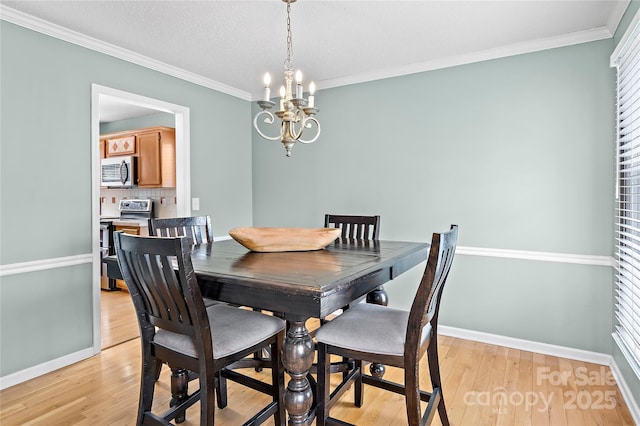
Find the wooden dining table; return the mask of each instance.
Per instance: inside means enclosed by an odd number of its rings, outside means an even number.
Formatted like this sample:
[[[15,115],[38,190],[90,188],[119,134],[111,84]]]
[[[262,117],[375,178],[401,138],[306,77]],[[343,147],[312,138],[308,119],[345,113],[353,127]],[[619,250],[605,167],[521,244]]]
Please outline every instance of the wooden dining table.
[[[323,318],[364,296],[381,288],[382,284],[391,280],[427,259],[429,243],[376,240],[362,240],[338,239],[322,250],[263,253],[251,252],[232,239],[194,246],[192,254],[192,262],[203,296],[237,305],[272,311],[287,320],[288,328],[282,350],[282,358],[285,369],[290,377],[285,394],[285,407],[289,416],[289,425],[310,425],[314,420],[313,391],[307,377],[312,366],[315,352],[313,340],[305,324],[309,318]],[[122,278],[115,255],[105,258],[109,278]]]

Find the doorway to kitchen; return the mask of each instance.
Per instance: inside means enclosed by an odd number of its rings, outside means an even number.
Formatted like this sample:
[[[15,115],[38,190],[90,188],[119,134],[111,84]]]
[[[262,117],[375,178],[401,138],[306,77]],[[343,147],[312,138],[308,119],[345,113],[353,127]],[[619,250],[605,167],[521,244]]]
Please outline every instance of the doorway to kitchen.
[[[100,221],[101,206],[100,180],[100,145],[101,123],[107,120],[107,116],[121,120],[152,113],[161,113],[170,114],[174,117],[175,139],[176,182],[175,195],[175,211],[177,216],[187,216],[191,215],[190,164],[190,111],[187,107],[92,83],[91,142],[92,186],[92,203],[93,287],[93,351],[98,354],[103,348],[103,323],[119,323],[118,327],[122,326],[123,330],[115,330],[111,333],[104,346],[108,347],[131,338],[129,324],[133,320],[132,326],[137,334],[137,321],[134,316],[130,316],[133,307],[128,294],[121,292],[112,293],[122,293],[109,300],[109,305],[102,305],[101,274]],[[126,299],[129,308],[118,314],[120,306]],[[119,315],[130,318],[113,322]]]

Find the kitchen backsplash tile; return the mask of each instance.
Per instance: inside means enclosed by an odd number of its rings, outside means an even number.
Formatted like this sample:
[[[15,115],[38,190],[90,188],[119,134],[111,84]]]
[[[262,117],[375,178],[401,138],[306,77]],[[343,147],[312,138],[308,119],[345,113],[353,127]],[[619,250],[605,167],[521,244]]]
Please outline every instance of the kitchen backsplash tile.
[[[125,199],[148,198],[153,200],[155,217],[176,217],[177,213],[176,196],[175,188],[144,188],[142,189],[135,188],[131,189],[100,189],[100,216],[116,217],[120,215],[118,208],[120,200]]]

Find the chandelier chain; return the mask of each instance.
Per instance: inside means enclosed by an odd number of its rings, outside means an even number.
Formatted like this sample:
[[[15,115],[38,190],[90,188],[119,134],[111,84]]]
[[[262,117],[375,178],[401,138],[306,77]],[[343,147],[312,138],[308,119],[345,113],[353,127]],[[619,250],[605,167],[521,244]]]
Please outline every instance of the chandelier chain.
[[[285,70],[293,70],[293,57],[292,36],[291,28],[290,11],[290,7],[291,5],[289,1],[287,1],[287,58],[284,63]]]

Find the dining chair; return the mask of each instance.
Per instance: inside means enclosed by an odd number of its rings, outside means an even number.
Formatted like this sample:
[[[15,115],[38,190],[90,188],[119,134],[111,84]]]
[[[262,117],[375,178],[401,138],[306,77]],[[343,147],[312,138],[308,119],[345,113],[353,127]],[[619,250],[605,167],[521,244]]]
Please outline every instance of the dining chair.
[[[320,327],[316,334],[318,357],[317,425],[336,424],[348,424],[329,417],[329,410],[351,386],[355,384],[354,405],[361,408],[363,402],[363,384],[370,385],[405,396],[408,425],[412,426],[429,424],[435,415],[436,407],[443,425],[449,425],[442,389],[438,358],[437,332],[440,301],[455,253],[458,231],[457,225],[452,225],[448,232],[433,234],[429,255],[424,273],[409,311],[372,304],[357,304],[338,317]],[[355,367],[349,374],[348,379],[331,392],[329,379],[330,357],[331,353],[355,360]],[[381,363],[404,369],[404,385],[395,383],[363,373],[363,362]],[[419,362],[427,353],[432,392],[420,390]],[[421,414],[421,401],[427,402],[425,413]]]
[[[325,214],[325,227],[342,228],[341,239],[367,240],[379,240],[379,228],[380,216],[337,215]]]
[[[188,236],[192,238],[193,244],[212,243],[214,240],[210,216],[201,216],[170,218],[157,218],[149,219],[149,234],[155,236],[163,236],[167,237],[180,236]],[[271,359],[268,348],[263,351],[258,352],[253,355],[256,365],[255,370],[259,372],[265,366],[270,365]],[[221,398],[218,405],[224,408],[226,399],[223,393],[226,388],[223,377],[219,394]],[[212,299],[205,298],[205,305],[208,306],[218,303],[223,303]],[[252,309],[259,312],[259,309]]]
[[[372,241],[375,243],[379,238],[379,233],[380,215],[369,216],[357,215],[343,215],[325,214],[324,221],[324,227],[341,228],[341,235],[340,239],[342,242],[362,244]],[[366,302],[386,305],[388,301],[387,295],[382,285],[366,295]],[[347,357],[343,357],[341,362],[336,362],[331,365],[331,373],[337,373],[341,372],[343,375],[343,382],[348,376],[348,371],[353,368],[353,364]],[[380,377],[384,374],[384,366],[380,365],[372,366]],[[331,314],[330,317],[336,316],[349,309],[348,305]],[[326,318],[320,318],[320,325],[325,324],[330,319]]]
[[[168,237],[173,237],[186,236],[190,237],[193,244],[213,243],[214,242],[210,216],[204,216],[183,217],[169,218],[152,218],[148,219],[149,236]],[[205,305],[209,306],[220,302],[211,299],[205,298]]]
[[[324,221],[324,227],[341,228],[341,241],[349,243],[353,242],[360,243],[372,241],[374,242],[379,240],[380,222],[380,215],[369,216],[355,215],[341,215],[325,214]],[[367,302],[386,305],[388,301],[387,295],[382,285],[367,295]],[[325,323],[326,319],[321,319],[321,324]],[[348,309],[348,306],[342,309]]]
[[[213,243],[213,233],[210,216],[204,216],[181,217],[161,218],[148,218],[148,230],[150,236],[167,237],[173,237],[186,236],[191,237],[191,244]],[[222,378],[217,390],[218,399],[220,408],[226,407],[226,384]],[[205,308],[221,302],[208,298],[204,298]],[[158,378],[161,371],[161,365],[157,372]]]
[[[135,306],[140,330],[142,354],[142,369],[137,424],[168,424],[172,420],[184,422],[186,409],[196,402],[200,401],[200,425],[214,425],[214,403],[216,382],[220,376],[272,396],[272,401],[251,418],[246,424],[260,424],[273,416],[277,425],[285,425],[284,396],[284,370],[280,357],[280,350],[284,338],[285,322],[278,318],[224,304],[205,307],[191,261],[191,239],[185,236],[172,238],[134,236],[118,232],[113,235],[119,265]],[[271,380],[269,384],[227,368],[251,354],[269,346],[273,357]],[[173,397],[170,409],[162,414],[153,413],[152,408],[157,370],[163,361],[172,369],[171,386]],[[188,394],[189,372],[199,378],[199,389]]]
[[[153,218],[149,219],[149,235],[154,236],[172,237],[183,236],[188,236],[192,238],[193,244],[212,243],[214,239],[210,216],[204,216],[183,217],[171,218]]]

